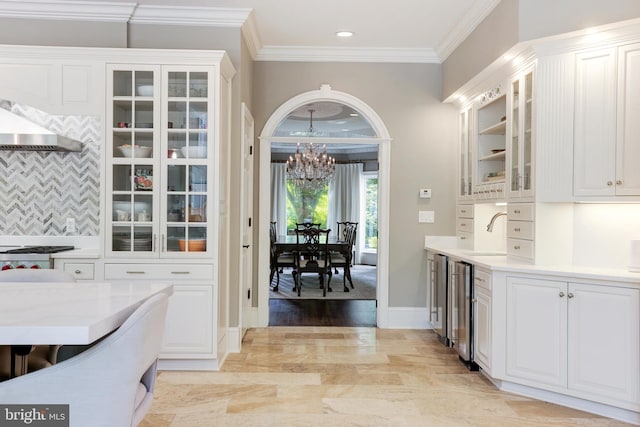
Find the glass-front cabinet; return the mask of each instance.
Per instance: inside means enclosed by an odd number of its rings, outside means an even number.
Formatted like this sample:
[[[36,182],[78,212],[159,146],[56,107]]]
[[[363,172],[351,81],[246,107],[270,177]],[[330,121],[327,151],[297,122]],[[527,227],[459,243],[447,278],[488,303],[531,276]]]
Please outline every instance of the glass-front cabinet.
[[[108,132],[107,165],[111,177],[107,185],[107,252],[113,256],[159,257],[206,256],[210,251],[209,239],[212,228],[209,224],[213,176],[210,145],[212,117],[213,82],[210,69],[206,67],[111,65],[108,70],[108,116],[107,120]]]
[[[504,198],[504,187],[506,171],[506,101],[506,96],[501,86],[497,86],[481,96],[477,108],[477,137],[475,149],[475,167],[474,194],[475,198]]]
[[[459,117],[459,185],[458,198],[462,200],[472,199],[472,166],[473,162],[472,153],[473,142],[472,144],[473,130],[472,110],[470,107],[462,110]]]
[[[509,179],[508,196],[512,198],[533,197],[533,163],[532,130],[533,108],[533,71],[528,71],[511,82],[510,104],[511,108],[510,115],[510,129],[508,133],[510,137],[509,164]]]

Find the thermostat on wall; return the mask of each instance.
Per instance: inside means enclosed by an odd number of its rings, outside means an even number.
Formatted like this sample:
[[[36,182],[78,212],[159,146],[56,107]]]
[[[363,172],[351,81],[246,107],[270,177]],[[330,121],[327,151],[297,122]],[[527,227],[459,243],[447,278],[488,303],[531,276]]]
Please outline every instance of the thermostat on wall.
[[[420,189],[419,192],[419,198],[431,198],[431,189]]]

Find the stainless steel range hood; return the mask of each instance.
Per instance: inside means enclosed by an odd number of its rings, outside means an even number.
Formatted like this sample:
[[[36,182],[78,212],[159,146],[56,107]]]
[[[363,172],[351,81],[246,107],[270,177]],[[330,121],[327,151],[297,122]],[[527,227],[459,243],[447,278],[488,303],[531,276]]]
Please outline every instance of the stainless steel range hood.
[[[0,105],[0,150],[25,151],[49,151],[78,152],[82,150],[82,143],[73,139],[59,135],[22,117],[11,112],[11,102],[4,100]]]

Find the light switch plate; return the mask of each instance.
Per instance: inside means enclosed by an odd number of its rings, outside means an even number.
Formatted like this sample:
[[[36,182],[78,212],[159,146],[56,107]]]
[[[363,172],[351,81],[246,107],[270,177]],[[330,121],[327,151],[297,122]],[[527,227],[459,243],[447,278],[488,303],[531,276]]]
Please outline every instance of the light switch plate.
[[[433,211],[419,211],[419,215],[418,219],[419,223],[434,223],[435,221],[435,212]]]

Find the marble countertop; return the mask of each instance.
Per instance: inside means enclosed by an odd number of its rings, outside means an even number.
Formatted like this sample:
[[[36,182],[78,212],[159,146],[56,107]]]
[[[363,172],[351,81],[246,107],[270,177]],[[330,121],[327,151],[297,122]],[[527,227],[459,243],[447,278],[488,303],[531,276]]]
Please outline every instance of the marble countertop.
[[[475,265],[493,271],[514,272],[554,276],[568,276],[579,279],[589,279],[615,281],[640,286],[640,272],[631,272],[622,268],[608,268],[577,265],[544,265],[527,263],[505,255],[481,255],[482,252],[492,252],[490,251],[477,251],[459,248],[455,245],[457,241],[455,236],[426,236],[424,249],[443,254]]]

